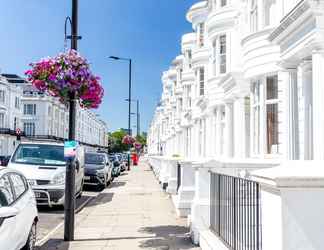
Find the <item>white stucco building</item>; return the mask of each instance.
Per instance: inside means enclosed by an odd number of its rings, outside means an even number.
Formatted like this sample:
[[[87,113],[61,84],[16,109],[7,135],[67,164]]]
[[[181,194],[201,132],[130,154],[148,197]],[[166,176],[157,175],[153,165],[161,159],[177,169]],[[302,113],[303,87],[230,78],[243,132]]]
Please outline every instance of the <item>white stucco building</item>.
[[[19,82],[11,81],[8,79],[6,74],[0,75],[0,155],[7,155],[11,153],[15,148],[16,142],[15,130],[21,126],[22,109],[21,102],[22,90]]]
[[[194,242],[200,244],[203,249],[308,249],[324,249],[319,230],[324,226],[323,220],[316,220],[312,215],[320,215],[320,209],[324,209],[324,203],[316,200],[317,195],[324,194],[323,184],[324,174],[321,168],[324,164],[324,115],[322,111],[324,96],[323,77],[324,61],[324,0],[211,0],[199,2],[191,7],[186,16],[194,31],[183,35],[179,55],[173,60],[169,69],[162,74],[163,91],[160,103],[156,109],[148,134],[148,149],[151,165],[162,183],[173,196],[174,203],[180,216],[187,216],[192,229]]]
[[[0,74],[0,155],[10,155],[14,150],[16,143],[16,137],[15,132],[18,128],[27,135],[46,136],[54,136],[64,138],[68,138],[68,110],[66,106],[61,103],[56,99],[38,91],[29,83],[24,79],[14,74]],[[83,109],[77,106],[76,129],[76,139],[85,143],[107,147],[108,143],[107,132],[108,134],[108,126],[100,117],[90,110]]]

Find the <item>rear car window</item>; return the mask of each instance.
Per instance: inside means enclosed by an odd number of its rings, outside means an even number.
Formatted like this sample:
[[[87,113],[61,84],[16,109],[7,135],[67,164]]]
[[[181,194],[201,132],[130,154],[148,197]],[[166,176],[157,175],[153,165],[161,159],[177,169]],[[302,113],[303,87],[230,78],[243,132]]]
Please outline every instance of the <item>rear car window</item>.
[[[6,175],[0,178],[0,207],[10,206],[14,201],[14,195],[11,186],[10,181],[8,175]]]

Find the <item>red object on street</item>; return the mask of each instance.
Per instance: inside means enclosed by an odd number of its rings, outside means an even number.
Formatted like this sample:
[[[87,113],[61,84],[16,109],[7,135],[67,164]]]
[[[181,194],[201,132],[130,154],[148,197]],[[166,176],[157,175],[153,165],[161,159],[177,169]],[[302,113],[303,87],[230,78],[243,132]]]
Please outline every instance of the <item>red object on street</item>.
[[[134,166],[138,165],[138,155],[136,153],[132,153],[132,157],[131,155],[132,159],[133,165],[136,165]]]

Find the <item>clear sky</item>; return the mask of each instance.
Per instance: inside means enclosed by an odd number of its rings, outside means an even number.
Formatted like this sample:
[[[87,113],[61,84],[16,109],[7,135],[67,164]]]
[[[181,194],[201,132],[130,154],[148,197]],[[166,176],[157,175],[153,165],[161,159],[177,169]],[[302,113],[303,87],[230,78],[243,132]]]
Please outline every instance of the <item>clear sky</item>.
[[[127,119],[128,105],[124,100],[128,95],[128,62],[106,60],[109,55],[133,58],[133,98],[139,98],[141,102],[140,108],[141,114],[142,131],[146,131],[161,93],[161,73],[168,68],[173,58],[180,53],[180,40],[183,33],[191,32],[191,25],[186,21],[185,16],[187,9],[198,0],[79,0],[79,33],[83,37],[79,44],[79,52],[88,58],[92,65],[93,72],[101,76],[105,91],[105,98],[103,103],[97,111],[108,124],[111,130],[127,126]],[[42,57],[53,56],[64,49],[64,21],[71,11],[71,0],[1,0],[0,31],[0,68],[2,73],[13,73],[21,75],[28,67],[29,62],[36,61]],[[136,125],[136,120],[133,116],[132,126]],[[134,103],[133,112],[137,108]]]

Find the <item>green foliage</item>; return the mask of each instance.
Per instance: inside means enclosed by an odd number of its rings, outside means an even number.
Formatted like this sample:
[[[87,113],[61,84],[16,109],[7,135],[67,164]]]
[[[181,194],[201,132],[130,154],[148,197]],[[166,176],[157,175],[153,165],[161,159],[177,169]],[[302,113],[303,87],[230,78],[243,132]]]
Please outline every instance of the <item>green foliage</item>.
[[[146,135],[147,134],[143,133],[140,135],[136,136],[136,141],[140,143],[144,146],[147,145],[147,140]]]
[[[108,137],[109,141],[109,152],[112,153],[117,153],[124,152],[129,150],[128,145],[122,143],[122,140],[127,133],[125,130],[120,130],[122,129],[109,133]],[[136,137],[137,142],[141,143],[143,146],[148,144],[147,143],[146,133],[142,133],[141,135],[137,136]]]
[[[123,144],[122,141],[123,137],[127,134],[125,131],[121,130],[117,130],[117,131],[110,133],[109,134],[109,144],[110,144],[109,148],[109,152],[115,153],[127,151],[128,149],[128,145]]]

